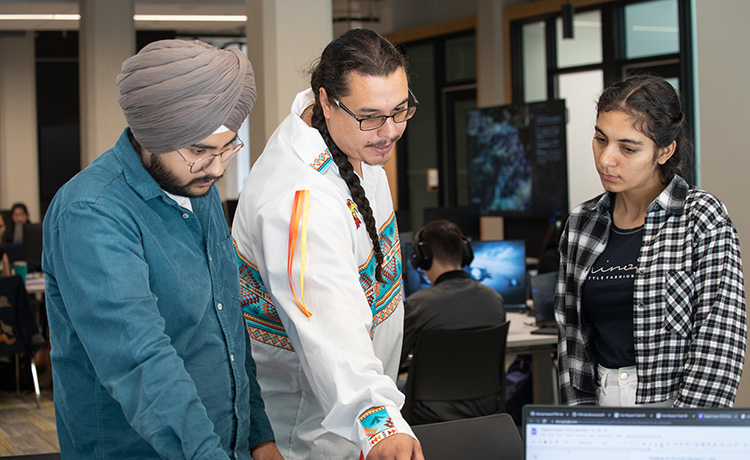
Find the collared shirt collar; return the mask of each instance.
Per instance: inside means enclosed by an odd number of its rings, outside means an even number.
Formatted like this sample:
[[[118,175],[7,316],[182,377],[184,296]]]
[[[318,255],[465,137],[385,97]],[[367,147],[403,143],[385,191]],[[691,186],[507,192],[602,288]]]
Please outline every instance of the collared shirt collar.
[[[649,212],[655,211],[658,207],[674,214],[683,214],[685,203],[689,186],[685,180],[676,174],[667,186],[648,207]],[[590,211],[597,210],[602,213],[606,213],[614,201],[612,192],[606,192],[597,200],[591,200],[583,205],[584,209]]]
[[[125,179],[128,184],[140,195],[143,200],[148,200],[159,197],[165,196],[161,188],[144,166],[142,160],[132,145],[128,137],[126,128],[118,140],[114,147],[115,154],[122,166]]]
[[[471,275],[463,270],[454,270],[446,272],[440,275],[436,280],[434,284],[436,285],[442,282],[447,281],[452,279],[465,278],[471,278]]]

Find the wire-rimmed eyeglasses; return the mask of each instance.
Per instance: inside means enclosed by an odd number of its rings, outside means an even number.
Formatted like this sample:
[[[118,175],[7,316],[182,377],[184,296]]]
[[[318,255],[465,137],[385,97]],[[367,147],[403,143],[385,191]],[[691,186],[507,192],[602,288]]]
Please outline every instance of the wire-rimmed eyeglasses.
[[[375,116],[363,118],[358,117],[341,102],[335,98],[332,98],[335,103],[352,117],[359,122],[360,130],[365,131],[369,131],[377,129],[384,125],[388,118],[392,118],[395,123],[403,123],[413,117],[419,104],[419,102],[410,89],[408,91],[409,96],[413,99],[414,104],[389,116],[385,115]]]
[[[230,143],[230,147],[218,153],[212,153],[212,149],[194,149],[194,155],[201,157],[191,162],[187,160],[183,154],[177,149],[178,153],[183,160],[190,168],[190,172],[194,174],[201,172],[210,166],[216,157],[220,157],[221,162],[226,163],[238,153],[244,145],[237,135]],[[203,154],[202,150],[208,152],[208,153]]]

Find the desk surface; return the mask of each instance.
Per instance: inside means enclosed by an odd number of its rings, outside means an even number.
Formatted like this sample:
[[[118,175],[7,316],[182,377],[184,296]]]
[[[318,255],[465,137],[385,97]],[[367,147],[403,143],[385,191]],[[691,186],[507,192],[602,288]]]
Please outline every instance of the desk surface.
[[[537,327],[533,325],[535,318],[525,313],[511,312],[506,312],[506,319],[510,321],[510,326],[507,341],[507,347],[508,351],[515,351],[520,348],[544,348],[548,349],[556,347],[558,340],[557,335],[530,334]]]

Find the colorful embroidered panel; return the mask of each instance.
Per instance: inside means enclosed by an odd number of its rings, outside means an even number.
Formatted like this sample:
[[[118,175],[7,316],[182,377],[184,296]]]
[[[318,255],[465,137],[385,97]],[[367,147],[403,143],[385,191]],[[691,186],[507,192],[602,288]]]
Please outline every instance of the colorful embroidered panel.
[[[393,212],[390,218],[383,226],[379,232],[379,240],[384,257],[383,272],[385,283],[375,283],[375,263],[374,254],[371,253],[367,261],[359,268],[360,282],[373,314],[373,322],[370,333],[372,338],[376,326],[386,320],[396,308],[402,299],[402,265],[399,236],[395,216]]]
[[[367,410],[359,416],[359,420],[371,446],[373,446],[382,440],[390,436],[398,433],[392,420],[385,407],[379,406]]]
[[[322,174],[324,174],[333,162],[332,156],[329,150],[327,149],[322,153],[311,163],[308,165]]]
[[[256,266],[251,263],[237,251],[239,266],[241,294],[241,303],[245,320],[250,338],[266,344],[293,351],[291,343]]]

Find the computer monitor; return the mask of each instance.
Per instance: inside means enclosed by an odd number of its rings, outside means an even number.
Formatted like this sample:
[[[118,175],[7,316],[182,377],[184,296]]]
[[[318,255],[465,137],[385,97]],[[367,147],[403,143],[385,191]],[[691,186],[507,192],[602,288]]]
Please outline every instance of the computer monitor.
[[[548,406],[526,405],[523,410],[523,428],[526,460],[630,460],[634,459],[653,460],[703,459],[720,460],[733,460],[747,457],[750,450],[750,408],[664,408],[652,407],[612,408],[593,406]]]
[[[473,278],[492,288],[503,296],[506,309],[513,310],[525,309],[527,296],[526,281],[526,259],[525,242],[521,240],[495,240],[493,241],[472,241],[471,245],[474,253],[474,258],[470,265],[465,270],[469,272]]]
[[[554,315],[555,295],[556,287],[558,276],[558,272],[551,272],[536,275],[530,278],[530,282],[531,298],[533,302],[533,310],[535,317],[537,327],[555,327],[556,323]]]
[[[42,257],[42,223],[25,223],[23,226],[23,241],[22,246],[24,259],[27,263],[29,272],[38,272],[42,271],[41,261]]]
[[[422,269],[415,269],[411,263],[411,254],[412,248],[411,237],[408,242],[404,243],[402,239],[402,262],[403,266],[402,273],[404,292],[405,298],[417,291],[431,286],[431,284],[424,273]]]
[[[464,268],[473,278],[492,288],[502,295],[504,300],[506,309],[513,310],[519,310],[526,307],[526,268],[525,245],[523,241],[515,240],[497,240],[495,241],[472,241],[471,245],[474,253],[474,258],[471,264]],[[410,262],[411,243],[403,243],[404,252],[402,253],[404,290],[406,296],[431,285],[421,269],[414,269]]]

